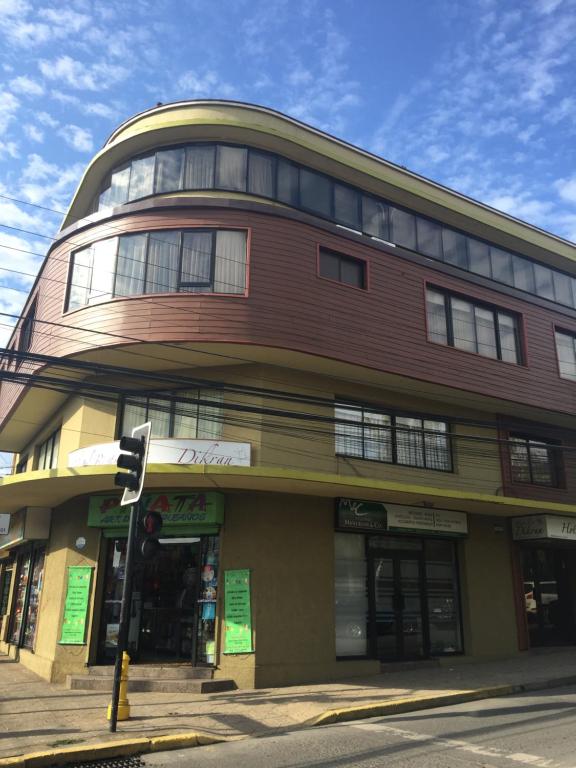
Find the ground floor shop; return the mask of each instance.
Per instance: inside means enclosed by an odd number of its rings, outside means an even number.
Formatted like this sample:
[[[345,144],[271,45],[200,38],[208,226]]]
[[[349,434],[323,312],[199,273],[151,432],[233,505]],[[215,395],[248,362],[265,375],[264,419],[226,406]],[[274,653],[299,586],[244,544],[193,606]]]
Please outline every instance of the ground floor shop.
[[[382,662],[443,657],[511,656],[519,650],[512,539],[507,521],[491,516],[388,503],[258,492],[175,489],[148,492],[145,507],[162,514],[161,547],[155,558],[136,561],[130,617],[129,650],[134,664],[188,664],[210,668],[215,678],[233,679],[240,688],[323,681],[378,672]],[[127,510],[119,507],[117,493],[78,497],[43,513],[50,521],[43,531],[29,527],[26,536],[0,540],[0,608],[3,615],[0,646],[47,679],[58,681],[91,665],[110,664],[115,655],[126,552]]]
[[[530,647],[540,647],[576,644],[576,524],[572,519],[558,516],[538,515],[514,520],[512,530],[515,545],[517,566],[523,589],[525,617],[525,640]]]

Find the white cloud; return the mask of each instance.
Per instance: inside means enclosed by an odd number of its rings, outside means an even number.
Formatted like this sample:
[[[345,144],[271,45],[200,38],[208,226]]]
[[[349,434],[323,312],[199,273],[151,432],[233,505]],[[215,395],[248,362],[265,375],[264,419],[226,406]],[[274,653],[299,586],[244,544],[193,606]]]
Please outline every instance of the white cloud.
[[[26,0],[0,0],[0,17],[20,17],[26,14],[31,8],[31,4]]]
[[[44,111],[40,111],[36,116],[39,122],[45,126],[53,128],[58,126],[59,122],[48,113]]]
[[[576,205],[576,176],[573,177],[559,180],[555,182],[554,186],[562,200]]]
[[[29,77],[24,75],[12,79],[9,84],[12,91],[21,94],[31,96],[39,96],[44,93],[44,89],[41,84]]]
[[[0,135],[3,135],[15,116],[21,103],[19,101],[11,92],[5,91],[0,93]]]
[[[91,152],[93,148],[93,140],[90,131],[75,125],[69,124],[61,128],[59,132],[66,142],[70,146],[77,151],[82,152]]]
[[[229,98],[233,96],[235,92],[234,87],[223,81],[215,71],[209,70],[201,73],[192,70],[182,73],[177,82],[177,89],[181,92],[185,98],[218,97]]]
[[[30,140],[41,144],[44,140],[44,135],[43,131],[36,126],[32,124],[24,124],[23,129],[25,134]]]
[[[63,55],[52,61],[42,59],[39,63],[40,70],[47,79],[55,80],[71,88],[79,90],[101,91],[127,78],[130,71],[125,67],[104,61],[89,65],[85,64],[67,55]]]
[[[19,157],[18,144],[13,141],[0,141],[0,160],[6,157],[11,157],[9,158],[15,159]]]

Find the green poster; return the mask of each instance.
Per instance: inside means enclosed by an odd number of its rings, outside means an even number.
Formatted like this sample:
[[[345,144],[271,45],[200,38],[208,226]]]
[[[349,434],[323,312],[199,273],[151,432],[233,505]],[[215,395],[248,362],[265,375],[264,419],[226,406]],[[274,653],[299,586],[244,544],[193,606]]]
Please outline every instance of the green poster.
[[[225,571],[224,616],[224,654],[249,653],[253,652],[250,595],[250,571],[246,569]]]
[[[60,644],[76,644],[81,645],[85,644],[85,636],[93,567],[88,566],[69,566],[68,571],[68,580]]]

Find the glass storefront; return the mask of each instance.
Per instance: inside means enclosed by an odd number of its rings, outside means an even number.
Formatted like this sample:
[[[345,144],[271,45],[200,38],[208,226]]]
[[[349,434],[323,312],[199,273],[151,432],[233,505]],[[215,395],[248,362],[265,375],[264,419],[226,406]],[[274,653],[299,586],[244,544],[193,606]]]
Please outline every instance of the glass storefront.
[[[573,546],[555,547],[548,545],[526,546],[521,549],[522,571],[525,607],[530,647],[570,644],[576,643],[576,624],[575,620],[576,606],[576,563]]]
[[[215,611],[218,583],[218,536],[164,538],[159,553],[151,560],[137,560],[135,566],[128,643],[128,651],[135,662],[158,662],[176,661],[210,665],[214,663],[215,627]],[[107,540],[107,551],[103,609],[99,635],[98,654],[100,662],[113,662],[115,658],[125,569],[126,537]]]
[[[11,625],[9,635],[9,642],[13,644],[33,650],[36,636],[38,613],[43,581],[45,553],[45,548],[23,552],[19,557],[18,562]]]
[[[426,539],[412,537],[335,533],[336,588],[336,652],[338,657],[368,657],[386,660],[415,659],[462,652],[462,640],[455,541],[434,538]]]

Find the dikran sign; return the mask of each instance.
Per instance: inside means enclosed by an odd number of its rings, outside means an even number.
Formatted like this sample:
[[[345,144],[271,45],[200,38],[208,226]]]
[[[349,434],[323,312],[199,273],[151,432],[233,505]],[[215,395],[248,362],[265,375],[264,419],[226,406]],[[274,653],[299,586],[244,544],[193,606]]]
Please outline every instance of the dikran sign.
[[[219,466],[251,466],[251,445],[247,443],[226,442],[206,440],[168,439],[151,439],[148,457],[148,464],[212,465]],[[76,450],[70,453],[68,459],[68,468],[76,467],[110,465],[115,465],[120,452],[119,441],[109,443],[99,444]]]
[[[515,541],[550,539],[576,541],[576,517],[564,517],[548,515],[537,515],[517,518],[512,518],[512,536]]]

